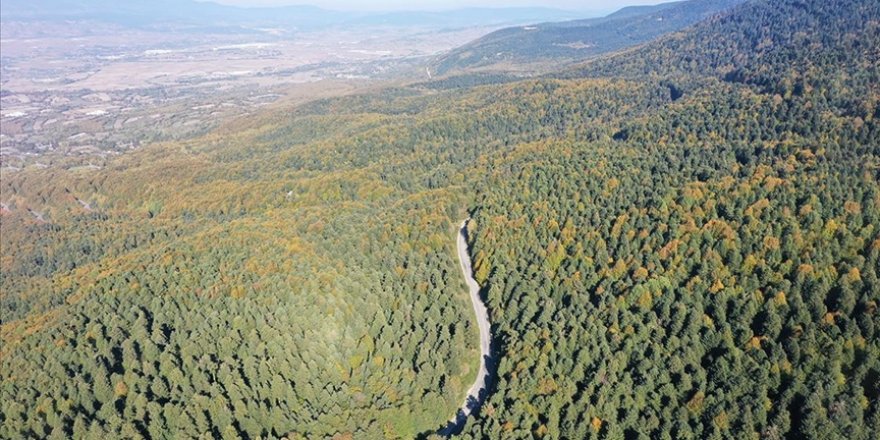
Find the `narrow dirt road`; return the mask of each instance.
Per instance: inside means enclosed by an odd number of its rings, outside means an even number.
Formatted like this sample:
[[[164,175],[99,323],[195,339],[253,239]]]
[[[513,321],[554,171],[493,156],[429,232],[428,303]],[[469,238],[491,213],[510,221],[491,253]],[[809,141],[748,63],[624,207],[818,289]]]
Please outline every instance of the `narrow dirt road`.
[[[460,266],[468,288],[479,331],[481,356],[479,369],[476,380],[469,390],[465,401],[453,419],[442,429],[437,433],[447,437],[460,433],[464,426],[467,418],[482,404],[486,397],[487,391],[491,378],[490,371],[494,371],[495,361],[492,354],[490,326],[487,309],[479,294],[480,287],[474,278],[471,260],[468,252],[467,237],[467,225],[470,219],[462,221],[457,240],[457,248]]]

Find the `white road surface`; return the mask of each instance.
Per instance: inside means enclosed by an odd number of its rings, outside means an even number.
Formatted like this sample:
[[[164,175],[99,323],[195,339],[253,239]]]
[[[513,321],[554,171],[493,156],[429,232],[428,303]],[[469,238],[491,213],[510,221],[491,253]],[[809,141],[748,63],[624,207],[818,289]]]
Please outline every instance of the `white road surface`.
[[[467,224],[470,219],[466,219],[462,223],[458,233],[457,242],[457,249],[461,269],[468,288],[479,331],[480,345],[480,365],[476,380],[469,390],[466,398],[455,417],[438,433],[447,437],[458,433],[462,430],[468,416],[481,405],[485,397],[488,381],[490,377],[488,363],[492,362],[491,339],[491,328],[486,307],[479,295],[480,287],[473,277],[473,270],[471,260],[468,252],[467,237]]]

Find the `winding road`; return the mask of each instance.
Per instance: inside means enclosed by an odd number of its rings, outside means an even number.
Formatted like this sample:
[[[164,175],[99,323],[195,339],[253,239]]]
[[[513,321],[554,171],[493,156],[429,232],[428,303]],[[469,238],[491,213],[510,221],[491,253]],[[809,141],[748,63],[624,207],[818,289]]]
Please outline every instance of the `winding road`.
[[[472,263],[468,252],[467,237],[467,225],[470,219],[465,219],[459,229],[457,241],[457,248],[460,266],[468,288],[479,331],[481,356],[479,369],[476,380],[469,390],[466,399],[456,414],[438,434],[447,437],[460,433],[464,426],[468,417],[482,404],[486,397],[491,378],[490,371],[494,371],[496,363],[492,353],[490,325],[487,308],[480,297],[480,286],[473,277]]]

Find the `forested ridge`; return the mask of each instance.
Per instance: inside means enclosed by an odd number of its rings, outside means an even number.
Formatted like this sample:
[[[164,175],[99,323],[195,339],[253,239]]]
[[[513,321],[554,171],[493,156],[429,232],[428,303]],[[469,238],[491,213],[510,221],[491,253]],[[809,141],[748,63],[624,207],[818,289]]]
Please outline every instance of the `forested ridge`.
[[[755,0],[681,33],[544,78],[493,85],[420,84],[359,96],[329,99],[239,122],[196,140],[153,145],[112,160],[104,170],[28,169],[2,176],[0,333],[0,438],[412,438],[435,433],[456,411],[478,367],[476,328],[455,255],[456,226],[468,215],[475,278],[483,287],[501,363],[487,402],[467,424],[461,438],[633,439],[662,438],[872,439],[880,429],[880,273],[880,65],[880,4],[872,0]]]
[[[431,64],[432,71],[440,74],[465,71],[476,68],[492,70],[525,70],[523,66],[547,65],[550,70],[558,70],[560,65],[581,61],[647,42],[667,33],[684,29],[709,17],[726,11],[745,0],[686,0],[667,2],[649,6],[630,6],[604,17],[520,26],[501,29],[437,57]]]
[[[492,179],[476,201],[474,250],[479,281],[483,283],[503,347],[498,389],[470,431],[474,438],[816,438],[869,439],[880,433],[880,354],[877,331],[878,271],[880,214],[878,98],[878,3],[857,1],[776,1],[748,3],[731,14],[644,48],[587,64],[565,76],[652,78],[667,85],[674,103],[631,120],[621,121],[610,140],[580,143],[554,140],[524,149],[517,158],[491,161]]]

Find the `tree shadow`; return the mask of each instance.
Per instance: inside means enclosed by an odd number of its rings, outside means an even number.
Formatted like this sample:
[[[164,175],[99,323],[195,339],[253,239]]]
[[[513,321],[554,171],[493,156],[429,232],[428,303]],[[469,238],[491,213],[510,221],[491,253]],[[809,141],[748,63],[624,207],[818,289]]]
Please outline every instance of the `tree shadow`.
[[[462,407],[458,409],[454,418],[448,421],[445,426],[436,431],[430,431],[421,434],[415,438],[424,440],[436,435],[447,438],[459,434],[463,431],[469,416],[477,412],[494,389],[498,363],[499,354],[497,350],[498,344],[490,322],[489,354],[483,356],[483,362],[485,366],[485,374],[483,378],[483,386],[477,396],[470,396]],[[488,286],[482,286],[478,293],[481,302],[485,305]],[[464,238],[466,244],[468,244],[467,220],[458,231]],[[468,264],[468,268],[473,271],[472,265]],[[473,278],[473,273],[469,274]]]
[[[498,354],[496,350],[497,345],[494,336],[490,340],[490,354],[483,357],[486,368],[486,373],[484,377],[484,386],[480,391],[476,398],[473,396],[469,396],[464,406],[468,409],[467,413],[461,409],[458,410],[455,417],[447,422],[445,426],[437,431],[436,434],[448,438],[461,433],[466,425],[467,418],[477,412],[487,399],[489,395],[494,389],[498,363]],[[432,432],[418,438],[427,438]]]

